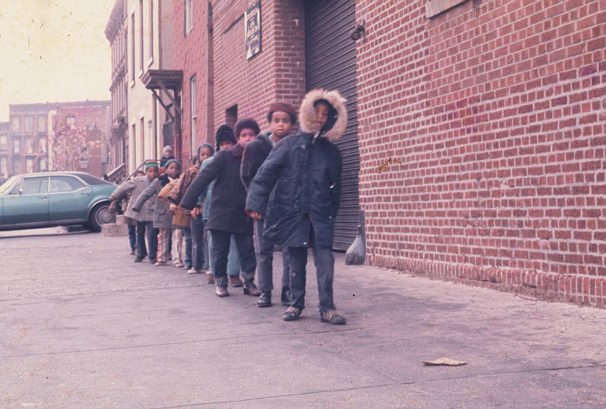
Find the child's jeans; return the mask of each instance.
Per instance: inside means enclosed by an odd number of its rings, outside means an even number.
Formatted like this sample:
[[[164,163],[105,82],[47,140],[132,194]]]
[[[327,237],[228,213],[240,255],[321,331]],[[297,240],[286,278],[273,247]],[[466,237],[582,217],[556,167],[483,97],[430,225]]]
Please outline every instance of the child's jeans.
[[[137,222],[137,257],[142,258],[148,255],[151,262],[156,262],[157,248],[157,238],[158,230],[153,227],[153,222]],[[145,236],[147,239],[147,247],[146,249]]]
[[[193,219],[191,224],[192,246],[192,268],[199,271],[204,268],[204,247],[203,249],[204,224],[205,224],[201,216],[200,216]]]
[[[183,238],[185,242],[183,257],[183,262],[186,269],[192,268],[192,232],[191,228],[183,228]]]
[[[172,262],[174,266],[178,266],[182,267],[183,265],[182,255],[183,249],[183,234],[182,229],[178,228],[173,229],[172,250]]]
[[[240,260],[235,240],[232,235],[229,249],[227,267],[227,273],[229,277],[240,277]],[[214,274],[215,270],[215,261],[211,256],[213,249],[212,236],[211,232],[207,230],[207,234],[208,248],[209,252],[207,254],[209,262],[210,271]]]
[[[160,245],[161,253],[159,261],[165,263],[170,259],[171,255],[171,250],[170,246],[172,231],[172,229],[161,228],[159,234],[160,242],[159,240]]]

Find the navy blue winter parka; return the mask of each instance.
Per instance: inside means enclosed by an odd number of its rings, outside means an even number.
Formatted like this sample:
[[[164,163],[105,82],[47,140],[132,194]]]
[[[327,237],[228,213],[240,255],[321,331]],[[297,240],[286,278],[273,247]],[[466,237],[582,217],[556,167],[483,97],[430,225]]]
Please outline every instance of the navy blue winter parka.
[[[312,90],[306,96],[300,108],[299,121],[302,129],[299,133],[285,137],[277,143],[257,173],[250,185],[246,203],[246,209],[260,213],[264,219],[264,238],[275,244],[293,247],[304,247],[310,245],[313,239],[316,246],[331,248],[333,243],[334,223],[340,201],[342,158],[338,147],[331,142],[341,136],[347,124],[347,114],[343,99],[336,91]],[[317,100],[327,100],[334,109],[334,118],[328,120],[330,125],[321,130],[316,127],[314,105]]]

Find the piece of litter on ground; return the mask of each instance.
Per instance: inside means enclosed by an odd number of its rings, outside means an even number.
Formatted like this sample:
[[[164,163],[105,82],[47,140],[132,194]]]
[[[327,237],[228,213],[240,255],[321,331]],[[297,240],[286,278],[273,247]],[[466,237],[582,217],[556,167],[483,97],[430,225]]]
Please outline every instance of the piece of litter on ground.
[[[459,366],[466,365],[467,363],[463,361],[456,360],[445,357],[430,361],[423,361],[424,364],[430,366]]]

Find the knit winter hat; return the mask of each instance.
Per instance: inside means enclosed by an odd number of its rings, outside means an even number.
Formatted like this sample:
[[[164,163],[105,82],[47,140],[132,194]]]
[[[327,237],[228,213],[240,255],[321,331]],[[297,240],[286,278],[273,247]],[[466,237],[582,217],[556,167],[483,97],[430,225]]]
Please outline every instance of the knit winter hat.
[[[236,139],[237,138],[239,138],[240,134],[243,129],[250,129],[254,131],[255,135],[257,135],[260,133],[260,129],[258,123],[253,119],[249,118],[245,118],[237,122],[235,126],[235,131],[234,131]]]
[[[168,168],[171,163],[176,163],[177,167],[180,169],[181,169],[181,165],[179,161],[175,159],[170,159],[168,160],[167,160],[164,167],[167,168]]]
[[[268,122],[271,122],[272,116],[274,112],[284,112],[288,114],[291,120],[291,124],[295,124],[297,120],[297,113],[294,107],[288,103],[282,102],[277,102],[270,104],[268,112],[267,117]]]
[[[172,154],[172,150],[173,151],[171,146],[170,145],[166,145],[165,147],[164,145],[163,151],[162,151],[164,155],[169,151],[171,151]]]
[[[232,128],[226,125],[221,125],[217,130],[215,135],[216,145],[217,150],[219,150],[222,143],[226,142],[230,142],[236,145],[236,140]]]
[[[159,166],[157,162],[152,162],[150,161],[145,163],[144,168],[145,171],[150,168],[159,168]]]

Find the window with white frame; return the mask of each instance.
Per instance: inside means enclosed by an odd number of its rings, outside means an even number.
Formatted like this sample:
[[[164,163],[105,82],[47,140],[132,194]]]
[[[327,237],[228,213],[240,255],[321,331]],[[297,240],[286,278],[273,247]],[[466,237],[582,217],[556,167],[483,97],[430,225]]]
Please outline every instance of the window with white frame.
[[[193,26],[193,0],[185,0],[185,35],[186,35],[192,30]]]
[[[24,128],[25,132],[32,132],[34,128],[33,122],[33,117],[29,116],[26,116],[24,120]]]
[[[197,80],[195,75],[190,78],[190,125],[191,147],[191,152],[193,153],[195,149],[197,142]]]
[[[34,138],[30,136],[27,136],[25,140],[25,150],[26,154],[33,154],[34,152]]]
[[[154,2],[155,1],[151,0],[149,2],[149,39],[148,43],[149,51],[149,64],[153,63],[154,53]]]
[[[144,70],[144,32],[143,28],[144,22],[144,17],[143,0],[139,0],[139,9],[140,13],[139,24],[139,47],[140,69],[140,74],[142,74]]]
[[[8,176],[8,162],[7,157],[0,157],[0,177],[5,178],[9,177]]]
[[[130,24],[131,22],[130,33],[131,63],[131,76],[130,74],[132,84],[130,85],[132,86],[134,85],[135,79],[135,64],[136,60],[135,55],[135,15],[133,12],[131,15]]]
[[[34,171],[34,163],[33,159],[29,158],[27,159],[26,160],[26,173],[33,173]]]
[[[20,117],[16,116],[15,116],[11,118],[11,130],[14,132],[20,132]]]
[[[47,132],[47,118],[43,116],[39,117],[38,118],[38,132]]]

